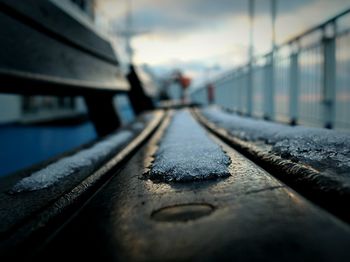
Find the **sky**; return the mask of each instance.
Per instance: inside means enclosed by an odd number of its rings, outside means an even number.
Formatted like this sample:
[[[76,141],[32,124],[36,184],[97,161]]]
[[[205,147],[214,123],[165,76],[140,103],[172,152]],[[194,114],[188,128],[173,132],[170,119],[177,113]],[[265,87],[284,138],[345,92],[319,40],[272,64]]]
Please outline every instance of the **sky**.
[[[205,78],[246,63],[248,55],[249,35],[248,1],[244,0],[131,0],[97,0],[96,4],[97,22],[101,25],[111,28],[119,48],[118,56],[124,57],[122,47],[125,41],[120,35],[126,28],[126,12],[132,6],[132,30],[139,33],[132,38],[132,46],[134,50],[134,62],[139,65],[148,64],[158,75],[168,72],[173,69],[180,69],[193,78]],[[277,44],[284,42],[288,39],[350,7],[350,0],[277,0],[276,39]],[[270,0],[255,0],[254,39],[254,54],[263,54],[271,48],[271,31]]]

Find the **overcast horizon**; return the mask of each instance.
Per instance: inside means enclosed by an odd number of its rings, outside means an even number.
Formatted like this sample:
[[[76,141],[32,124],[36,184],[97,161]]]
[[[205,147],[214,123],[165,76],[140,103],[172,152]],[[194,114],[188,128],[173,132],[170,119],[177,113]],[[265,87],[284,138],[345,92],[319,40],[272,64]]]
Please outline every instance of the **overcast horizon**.
[[[193,78],[202,75],[206,75],[212,71],[223,71],[243,63],[247,60],[249,31],[248,0],[219,0],[215,1],[205,0],[133,0],[132,5],[132,30],[143,32],[132,39],[132,45],[135,52],[134,62],[139,65],[146,64],[152,67],[158,74],[174,68],[180,68]],[[293,1],[283,0],[277,0],[276,39],[277,45],[309,28],[316,25],[350,7],[349,0],[297,0]],[[268,51],[271,46],[271,33],[270,0],[255,0],[254,47],[255,54],[261,54]],[[98,22],[112,25],[115,31],[124,31],[126,26],[126,15],[128,8],[128,0],[97,0],[97,11]],[[118,38],[119,45],[123,44],[123,39]]]

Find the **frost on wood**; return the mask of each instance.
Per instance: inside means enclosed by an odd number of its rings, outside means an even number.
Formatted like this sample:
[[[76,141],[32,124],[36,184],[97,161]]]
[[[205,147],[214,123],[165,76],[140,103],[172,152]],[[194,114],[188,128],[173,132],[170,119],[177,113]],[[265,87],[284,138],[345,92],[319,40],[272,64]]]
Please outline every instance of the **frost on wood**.
[[[90,148],[79,151],[77,154],[63,158],[57,161],[21,180],[12,188],[11,192],[16,193],[26,191],[33,191],[50,187],[51,186],[63,178],[74,174],[83,169],[89,168],[101,162],[120,146],[128,141],[133,137],[133,133],[129,131],[122,131],[96,144]]]
[[[211,107],[202,110],[203,115],[209,120],[219,126],[227,130],[233,135],[244,140],[257,142],[261,141],[272,147],[271,151],[276,154],[280,155],[284,158],[309,164],[321,170],[331,169],[339,173],[350,174],[350,134],[344,132],[340,132],[319,128],[310,128],[299,126],[294,127],[286,125],[248,118],[243,117],[230,113],[225,112],[216,107]]]
[[[145,127],[145,125],[141,122],[136,122],[132,124],[131,127],[134,131],[142,131]]]
[[[181,182],[206,179],[229,176],[230,174],[227,168],[230,163],[230,159],[217,144],[208,137],[205,131],[192,117],[188,111],[180,111],[175,114],[160,143],[159,148],[155,155],[155,159],[150,172],[150,178],[168,181]]]

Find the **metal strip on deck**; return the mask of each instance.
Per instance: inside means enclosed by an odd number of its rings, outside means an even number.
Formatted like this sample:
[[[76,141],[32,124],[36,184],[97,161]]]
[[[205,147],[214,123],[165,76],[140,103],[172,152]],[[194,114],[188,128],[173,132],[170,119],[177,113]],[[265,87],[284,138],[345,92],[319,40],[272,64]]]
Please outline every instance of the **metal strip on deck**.
[[[39,257],[44,260],[50,258],[54,253],[56,259],[96,259],[108,261],[203,261],[235,260],[240,261],[346,261],[350,259],[350,232],[348,226],[328,213],[315,206],[279,181],[215,137],[211,138],[224,150],[231,160],[229,168],[230,176],[226,178],[185,183],[172,183],[154,182],[143,175],[151,165],[155,153],[170,120],[167,119],[148,144],[138,151],[128,163],[70,222],[47,243]]]

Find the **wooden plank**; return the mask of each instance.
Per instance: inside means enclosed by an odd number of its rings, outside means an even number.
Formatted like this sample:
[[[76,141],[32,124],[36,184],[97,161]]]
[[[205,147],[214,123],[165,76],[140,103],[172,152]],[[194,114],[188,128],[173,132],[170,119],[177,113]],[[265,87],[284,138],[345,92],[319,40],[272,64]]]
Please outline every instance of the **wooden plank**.
[[[334,170],[329,169],[319,169],[316,164],[313,166],[302,160],[296,161],[291,158],[274,153],[269,149],[259,143],[244,140],[234,135],[227,129],[205,117],[199,109],[194,109],[193,112],[199,122],[206,128],[247,157],[256,162],[265,169],[279,179],[296,190],[310,200],[348,223],[350,222],[350,211],[347,207],[350,200],[350,192],[348,184],[341,174],[337,174]]]
[[[0,10],[27,25],[66,44],[79,48],[111,63],[117,65],[118,63],[110,43],[95,32],[92,27],[89,27],[57,6],[49,0],[28,0],[24,1],[0,0]]]
[[[11,93],[29,95],[36,95],[75,96],[80,96],[88,94],[105,93],[114,94],[118,92],[127,92],[130,88],[128,84],[123,77],[118,78],[108,82],[89,81],[64,78],[38,74],[22,72],[14,70],[0,70],[0,80],[1,78],[0,89],[0,93]]]
[[[74,93],[80,93],[84,90],[88,92],[92,90],[109,91],[117,92],[130,90],[128,84],[121,71],[116,65],[92,55],[82,50],[62,42],[43,33],[19,21],[5,13],[0,11],[0,22],[1,26],[0,33],[0,75],[1,79],[0,92],[15,93],[29,93],[52,94],[62,93],[68,91]],[[32,78],[33,83],[29,83]]]
[[[15,184],[21,179],[38,170],[44,169],[48,165],[57,161],[63,157],[69,156],[73,152],[69,152],[64,155],[29,169],[1,179],[0,188],[0,258],[4,258],[6,262],[9,257],[26,256],[31,253],[40,241],[59,227],[66,222],[67,218],[73,213],[104,183],[114,174],[113,170],[120,168],[123,163],[150,137],[163,119],[164,115],[163,111],[159,110],[150,115],[143,115],[137,118],[136,122],[123,129],[134,132],[134,137],[125,144],[117,148],[108,156],[103,159],[99,163],[86,168],[80,169],[73,175],[67,177],[63,180],[51,187],[35,191],[12,194],[8,193]],[[138,128],[141,125],[143,129]],[[81,149],[74,152],[79,152]]]
[[[49,259],[54,253],[57,260],[78,259],[97,259],[107,261],[261,261],[349,261],[350,235],[349,226],[314,205],[280,182],[219,140],[213,138],[220,145],[232,160],[229,170],[231,174],[229,178],[191,183],[171,183],[153,182],[145,177],[145,171],[151,164],[163,131],[166,127],[167,119],[148,145],[144,146],[116,176],[47,244],[39,256],[42,260]]]

